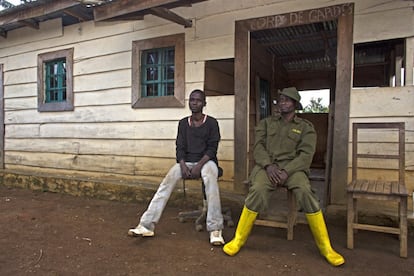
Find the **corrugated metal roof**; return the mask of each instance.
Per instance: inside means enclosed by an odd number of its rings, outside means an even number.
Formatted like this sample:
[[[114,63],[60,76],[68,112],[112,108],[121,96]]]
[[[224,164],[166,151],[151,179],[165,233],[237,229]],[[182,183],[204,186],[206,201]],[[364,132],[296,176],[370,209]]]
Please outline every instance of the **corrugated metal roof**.
[[[251,38],[256,40],[260,44],[266,48],[268,52],[275,56],[278,60],[278,62],[282,63],[286,70],[290,71],[311,69],[326,70],[334,69],[337,43],[337,35],[336,33],[337,25],[336,21],[323,22],[296,26],[251,32]]]

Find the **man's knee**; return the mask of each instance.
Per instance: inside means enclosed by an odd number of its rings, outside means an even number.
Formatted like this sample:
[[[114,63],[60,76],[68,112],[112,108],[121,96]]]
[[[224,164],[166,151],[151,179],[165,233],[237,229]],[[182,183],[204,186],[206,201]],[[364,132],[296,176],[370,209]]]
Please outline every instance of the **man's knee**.
[[[217,165],[213,160],[212,162],[211,160],[204,164],[201,170],[201,176],[203,179],[206,178],[204,177],[217,179],[218,177],[218,169]]]

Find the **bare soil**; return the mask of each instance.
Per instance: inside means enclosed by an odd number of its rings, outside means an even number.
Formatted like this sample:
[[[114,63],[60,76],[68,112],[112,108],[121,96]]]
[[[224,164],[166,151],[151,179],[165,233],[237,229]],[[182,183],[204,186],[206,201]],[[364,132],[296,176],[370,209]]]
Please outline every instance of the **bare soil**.
[[[180,206],[172,206],[168,205],[156,229],[156,237],[146,238],[134,238],[127,236],[127,229],[136,225],[138,217],[146,208],[146,204],[117,202],[12,188],[0,186],[0,275],[187,275],[191,274],[208,275],[386,275],[414,275],[414,236],[409,230],[409,258],[399,258],[399,246],[398,237],[387,234],[360,231],[356,236],[354,250],[346,249],[346,226],[343,219],[327,220],[332,243],[337,250],[345,256],[346,264],[337,268],[330,266],[319,254],[307,225],[300,224],[295,227],[294,241],[286,241],[286,230],[255,226],[244,248],[234,257],[225,256],[220,247],[210,247],[207,231],[197,232],[192,223],[180,223],[177,218],[178,212],[190,208],[185,202]],[[224,231],[224,238],[228,241],[232,238],[235,228],[226,227]],[[241,210],[233,210],[233,216],[236,223]]]

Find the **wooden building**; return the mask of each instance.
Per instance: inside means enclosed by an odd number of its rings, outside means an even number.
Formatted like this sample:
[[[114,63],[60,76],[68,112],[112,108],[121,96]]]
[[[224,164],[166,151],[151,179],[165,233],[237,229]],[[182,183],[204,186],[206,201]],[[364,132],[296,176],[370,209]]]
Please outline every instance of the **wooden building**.
[[[150,1],[114,0],[110,1],[38,0],[0,11],[0,113],[2,122],[0,130],[0,159],[3,175],[50,177],[69,184],[78,179],[91,179],[138,185],[144,184],[154,189],[175,160],[175,141],[178,119],[188,115],[188,95],[194,89],[203,89],[208,94],[205,112],[218,119],[222,136],[218,157],[225,173],[220,181],[223,191],[240,194],[245,191],[244,182],[253,163],[251,153],[254,136],[254,127],[260,118],[271,114],[278,89],[294,85],[300,90],[330,89],[330,112],[325,114],[301,114],[317,125],[319,142],[314,166],[323,169],[324,191],[328,204],[343,206],[351,161],[349,154],[351,123],[359,121],[402,121],[406,123],[406,185],[411,193],[414,188],[414,103],[413,70],[414,48],[414,2],[405,0],[387,1],[366,0],[342,1],[256,0],[162,0]],[[164,71],[159,68],[167,69],[162,77],[164,88],[154,88],[152,77]],[[378,177],[387,174],[390,168],[384,167],[373,172]],[[158,63],[152,60],[154,56],[166,57]]]

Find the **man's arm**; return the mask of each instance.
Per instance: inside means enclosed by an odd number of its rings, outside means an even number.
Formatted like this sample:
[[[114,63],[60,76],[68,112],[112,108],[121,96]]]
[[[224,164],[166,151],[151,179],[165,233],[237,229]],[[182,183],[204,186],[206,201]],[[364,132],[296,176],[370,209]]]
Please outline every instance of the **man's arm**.
[[[267,119],[262,119],[256,127],[255,132],[255,141],[253,154],[255,162],[258,165],[265,169],[267,166],[272,164],[272,160],[267,149],[266,150],[267,134]]]

